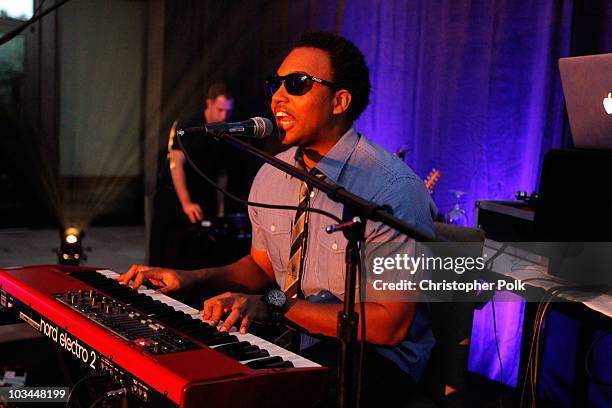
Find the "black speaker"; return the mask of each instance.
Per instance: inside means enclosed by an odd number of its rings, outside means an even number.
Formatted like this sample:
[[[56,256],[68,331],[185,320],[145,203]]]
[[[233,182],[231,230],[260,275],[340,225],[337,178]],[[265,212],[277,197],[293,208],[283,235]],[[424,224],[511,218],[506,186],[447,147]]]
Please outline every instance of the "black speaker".
[[[612,152],[574,149],[570,150],[554,149],[545,154],[539,188],[540,198],[534,218],[536,231],[540,241],[577,242],[612,242],[612,203],[608,197],[612,184],[609,179],[612,174]]]

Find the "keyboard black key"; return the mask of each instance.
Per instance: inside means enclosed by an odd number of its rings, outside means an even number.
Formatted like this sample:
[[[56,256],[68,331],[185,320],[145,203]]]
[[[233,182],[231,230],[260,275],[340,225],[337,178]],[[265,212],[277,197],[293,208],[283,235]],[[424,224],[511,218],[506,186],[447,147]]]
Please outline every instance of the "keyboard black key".
[[[172,310],[170,311],[161,311],[160,313],[156,313],[154,316],[155,319],[161,321],[172,321],[172,319],[177,319],[179,316],[176,311]]]
[[[290,361],[284,361],[277,363],[273,363],[266,365],[265,369],[266,368],[293,368],[294,366],[292,362]]]
[[[244,349],[252,345],[248,342],[244,341],[240,341],[240,342],[233,343],[220,346],[216,347],[215,350],[224,353],[230,353],[235,351]]]
[[[272,364],[282,363],[283,361],[282,357],[276,356],[272,356],[274,357],[265,358],[253,361],[246,363],[247,366],[253,369],[258,369],[267,368]]]
[[[239,342],[237,337],[226,332],[219,332],[211,336],[197,337],[193,337],[196,339],[209,346],[219,345],[228,343]]]
[[[238,361],[244,361],[248,360],[257,359],[271,356],[267,350],[263,350],[256,346],[253,345],[242,350],[237,350],[233,352],[227,353],[223,353],[228,356]]]

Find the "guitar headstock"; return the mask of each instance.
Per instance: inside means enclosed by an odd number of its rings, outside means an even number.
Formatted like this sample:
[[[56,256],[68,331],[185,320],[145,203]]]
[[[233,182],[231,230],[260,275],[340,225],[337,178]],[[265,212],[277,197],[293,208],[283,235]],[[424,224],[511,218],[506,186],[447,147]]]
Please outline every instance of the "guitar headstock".
[[[429,173],[425,181],[424,182],[425,186],[429,192],[431,194],[432,194],[435,186],[441,176],[441,174],[440,170],[433,168]]]

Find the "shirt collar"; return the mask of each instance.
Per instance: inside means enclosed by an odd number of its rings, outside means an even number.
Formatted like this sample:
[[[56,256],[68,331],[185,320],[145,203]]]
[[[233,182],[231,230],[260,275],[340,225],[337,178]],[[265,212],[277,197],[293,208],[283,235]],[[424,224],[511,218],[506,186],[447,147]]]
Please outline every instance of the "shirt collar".
[[[315,168],[325,175],[329,179],[337,183],[343,169],[354,150],[361,136],[355,131],[354,127],[351,127],[316,165]],[[295,160],[297,165],[305,169],[300,149],[298,148],[295,154]]]

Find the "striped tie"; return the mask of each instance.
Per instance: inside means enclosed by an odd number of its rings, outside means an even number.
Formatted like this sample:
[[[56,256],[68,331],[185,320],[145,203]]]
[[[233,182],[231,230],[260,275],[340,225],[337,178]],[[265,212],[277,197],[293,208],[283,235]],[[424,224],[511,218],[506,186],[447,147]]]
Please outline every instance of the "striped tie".
[[[301,275],[303,268],[307,241],[309,212],[304,210],[309,207],[311,198],[314,197],[314,190],[306,184],[302,182],[300,186],[298,210],[296,212],[291,235],[291,245],[289,261],[285,282],[285,286],[284,290],[287,296],[291,298],[304,298],[301,287]],[[310,173],[319,178],[324,178],[323,174],[313,169]]]

